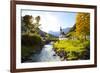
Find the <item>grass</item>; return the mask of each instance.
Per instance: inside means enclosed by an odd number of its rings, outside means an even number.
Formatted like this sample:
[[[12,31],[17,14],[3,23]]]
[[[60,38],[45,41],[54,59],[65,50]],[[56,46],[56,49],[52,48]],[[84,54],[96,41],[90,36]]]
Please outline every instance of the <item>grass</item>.
[[[55,50],[58,52],[62,51],[62,49],[65,53],[66,51],[66,59],[69,60],[77,59],[81,59],[86,53],[83,52],[87,52],[87,47],[91,46],[90,45],[90,44],[89,40],[87,40],[83,42],[82,42],[79,40],[60,40],[58,41],[55,43],[54,42],[54,46],[53,44]]]
[[[82,47],[83,49],[83,44],[79,42],[81,41],[76,40],[78,41],[70,40],[60,40],[55,43],[54,44],[54,48],[57,48],[58,50],[63,49],[66,51],[78,51],[83,50]]]

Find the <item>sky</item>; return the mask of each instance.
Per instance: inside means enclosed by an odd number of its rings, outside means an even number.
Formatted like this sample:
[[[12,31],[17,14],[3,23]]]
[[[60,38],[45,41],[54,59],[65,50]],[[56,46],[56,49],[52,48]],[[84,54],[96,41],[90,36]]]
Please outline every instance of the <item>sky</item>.
[[[53,32],[60,31],[60,27],[64,28],[68,28],[73,26],[75,23],[76,13],[74,12],[69,12],[65,11],[67,12],[63,11],[41,11],[37,10],[39,11],[33,10],[22,10],[21,15],[22,16],[28,15],[32,15],[33,17],[40,16],[40,22],[41,26],[39,28],[44,31],[46,32],[53,31]]]

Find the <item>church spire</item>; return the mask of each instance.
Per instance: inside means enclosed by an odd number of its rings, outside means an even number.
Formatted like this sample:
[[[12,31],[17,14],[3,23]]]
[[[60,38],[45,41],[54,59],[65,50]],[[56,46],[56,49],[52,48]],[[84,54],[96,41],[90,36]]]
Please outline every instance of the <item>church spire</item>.
[[[60,25],[60,32],[59,39],[61,40],[65,38],[65,33],[63,31],[62,27]]]
[[[62,34],[62,29],[60,25],[60,34]]]

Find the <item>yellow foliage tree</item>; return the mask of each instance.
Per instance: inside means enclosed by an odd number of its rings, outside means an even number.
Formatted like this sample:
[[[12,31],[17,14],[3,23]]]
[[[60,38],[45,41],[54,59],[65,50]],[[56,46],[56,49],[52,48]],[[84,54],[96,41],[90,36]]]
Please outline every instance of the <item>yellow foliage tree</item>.
[[[79,38],[84,39],[85,39],[87,38],[85,37],[90,35],[90,14],[88,13],[77,13],[76,20],[76,34]]]

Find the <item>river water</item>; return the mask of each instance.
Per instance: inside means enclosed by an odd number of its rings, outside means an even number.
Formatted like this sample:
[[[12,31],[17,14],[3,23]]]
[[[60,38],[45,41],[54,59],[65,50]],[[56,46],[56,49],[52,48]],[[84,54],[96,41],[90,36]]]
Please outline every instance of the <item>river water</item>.
[[[61,61],[60,57],[57,55],[53,49],[53,45],[50,43],[45,45],[44,46],[39,54],[34,54],[31,56],[32,62],[43,62],[56,61]]]

